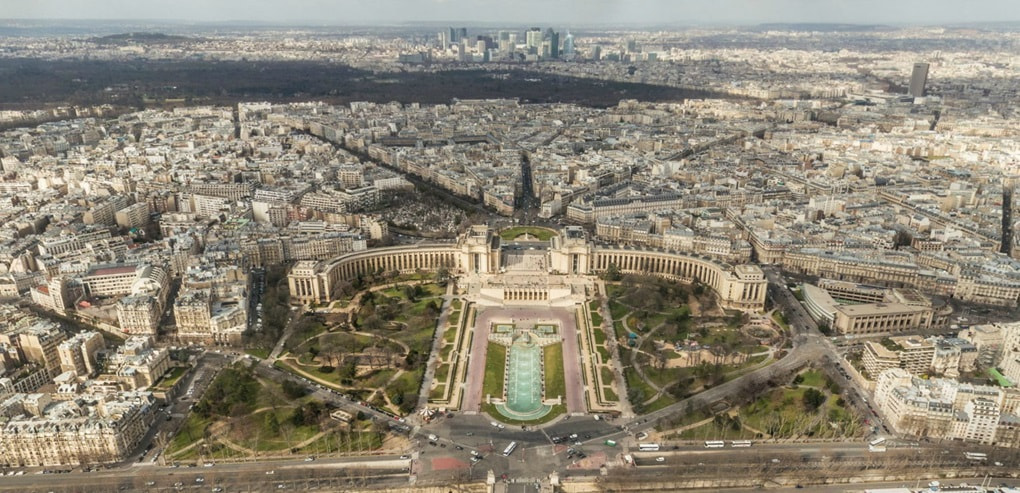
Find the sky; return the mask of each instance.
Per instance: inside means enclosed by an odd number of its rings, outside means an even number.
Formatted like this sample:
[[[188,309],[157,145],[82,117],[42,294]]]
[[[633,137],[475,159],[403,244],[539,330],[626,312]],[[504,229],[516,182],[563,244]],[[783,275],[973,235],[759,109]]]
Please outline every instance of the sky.
[[[561,25],[633,24],[641,25],[748,24],[783,22],[805,22],[921,25],[997,21],[1020,21],[1020,0],[168,0],[0,0],[0,19],[138,19],[202,22],[252,21],[274,23],[299,23],[349,25],[364,24],[391,24],[413,22],[444,22]]]

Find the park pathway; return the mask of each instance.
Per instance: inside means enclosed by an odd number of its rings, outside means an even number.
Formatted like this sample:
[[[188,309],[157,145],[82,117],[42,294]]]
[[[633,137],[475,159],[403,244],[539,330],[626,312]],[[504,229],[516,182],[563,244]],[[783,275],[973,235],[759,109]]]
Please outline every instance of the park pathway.
[[[448,320],[452,310],[451,304],[454,297],[454,282],[448,282],[446,288],[446,292],[442,297],[442,303],[440,313],[433,336],[432,348],[429,354],[418,398],[418,409],[423,409],[427,407],[430,394],[438,364],[439,356],[443,339],[443,332],[447,330]],[[414,419],[417,419],[417,414],[414,414]],[[456,380],[451,378],[451,382]]]
[[[618,395],[621,411],[621,416],[627,418],[631,418],[635,416],[632,406],[628,399],[626,390],[627,388],[623,366],[619,351],[618,341],[615,335],[614,322],[608,302],[609,298],[607,289],[604,281],[599,280],[599,290],[603,295],[599,309],[603,320],[603,329],[607,336],[606,340],[611,357],[614,376],[614,381],[618,383],[614,390]]]

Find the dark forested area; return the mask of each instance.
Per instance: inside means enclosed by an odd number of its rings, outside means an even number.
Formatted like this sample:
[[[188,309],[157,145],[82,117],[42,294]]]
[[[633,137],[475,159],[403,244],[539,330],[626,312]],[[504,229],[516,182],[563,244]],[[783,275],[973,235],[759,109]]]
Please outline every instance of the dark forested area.
[[[405,72],[376,74],[344,65],[315,62],[230,62],[194,60],[143,60],[133,61],[45,60],[25,59],[0,59],[0,109],[38,108],[50,104],[69,104],[86,105],[103,104],[128,105],[138,108],[174,104],[231,104],[239,101],[266,100],[276,102],[318,100],[339,104],[352,101],[448,103],[454,98],[518,98],[523,102],[545,103],[563,102],[602,107],[614,105],[621,99],[637,99],[647,101],[677,100],[694,97],[707,97],[708,93],[637,83],[613,82],[536,73],[520,70],[496,73],[482,70],[450,70],[431,73]]]

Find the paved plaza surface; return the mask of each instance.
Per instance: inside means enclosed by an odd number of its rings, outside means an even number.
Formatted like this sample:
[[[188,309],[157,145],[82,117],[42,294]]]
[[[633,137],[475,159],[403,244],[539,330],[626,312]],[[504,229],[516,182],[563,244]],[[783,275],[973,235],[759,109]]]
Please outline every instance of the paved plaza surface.
[[[509,307],[503,308],[479,307],[474,328],[465,394],[462,409],[469,412],[478,412],[485,397],[482,393],[485,368],[485,362],[489,332],[493,323],[513,323],[520,327],[530,327],[537,323],[550,323],[558,326],[563,342],[564,366],[564,375],[567,394],[564,398],[568,413],[583,413],[587,411],[585,406],[577,337],[577,329],[573,308],[525,307]],[[546,396],[552,398],[556,396]]]

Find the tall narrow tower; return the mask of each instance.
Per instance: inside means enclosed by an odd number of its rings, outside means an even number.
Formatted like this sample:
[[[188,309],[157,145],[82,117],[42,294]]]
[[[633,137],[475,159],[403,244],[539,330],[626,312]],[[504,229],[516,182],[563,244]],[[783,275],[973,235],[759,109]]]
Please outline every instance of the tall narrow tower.
[[[1001,236],[1000,252],[1011,256],[1012,240],[1013,233],[1012,228],[1012,206],[1013,180],[1008,178],[1003,182],[1002,203],[1002,211]]]
[[[923,97],[925,94],[925,87],[928,75],[929,67],[929,63],[918,62],[913,65],[908,94],[913,97]]]

